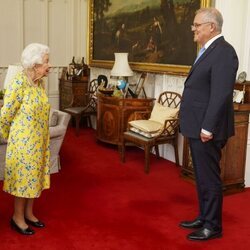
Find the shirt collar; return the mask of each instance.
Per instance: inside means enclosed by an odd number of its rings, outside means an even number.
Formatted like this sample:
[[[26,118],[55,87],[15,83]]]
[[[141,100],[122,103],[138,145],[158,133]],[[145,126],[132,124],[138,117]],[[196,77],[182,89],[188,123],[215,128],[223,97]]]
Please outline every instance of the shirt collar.
[[[205,43],[204,48],[207,49],[214,41],[220,37],[224,36],[221,34],[219,34],[215,36],[209,40]]]

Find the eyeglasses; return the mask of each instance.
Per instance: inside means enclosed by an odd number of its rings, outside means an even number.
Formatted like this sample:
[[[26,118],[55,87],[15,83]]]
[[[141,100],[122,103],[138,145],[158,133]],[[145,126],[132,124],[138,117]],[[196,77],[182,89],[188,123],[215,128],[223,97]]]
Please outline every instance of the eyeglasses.
[[[202,23],[195,23],[192,25],[191,26],[191,30],[196,29],[201,26],[205,24],[211,24],[211,22],[206,22]]]

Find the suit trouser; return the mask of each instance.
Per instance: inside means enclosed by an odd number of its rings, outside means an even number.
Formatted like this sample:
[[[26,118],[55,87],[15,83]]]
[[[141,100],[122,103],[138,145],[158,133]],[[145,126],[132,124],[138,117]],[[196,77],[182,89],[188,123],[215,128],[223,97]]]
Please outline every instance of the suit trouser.
[[[222,141],[217,141],[211,140],[207,142],[203,143],[200,139],[189,138],[190,147],[192,158],[196,181],[196,184],[198,196],[200,213],[198,218],[204,221],[204,227],[215,230],[222,230],[222,206],[223,200],[222,183],[220,175],[220,168],[221,150],[226,143],[226,140]]]

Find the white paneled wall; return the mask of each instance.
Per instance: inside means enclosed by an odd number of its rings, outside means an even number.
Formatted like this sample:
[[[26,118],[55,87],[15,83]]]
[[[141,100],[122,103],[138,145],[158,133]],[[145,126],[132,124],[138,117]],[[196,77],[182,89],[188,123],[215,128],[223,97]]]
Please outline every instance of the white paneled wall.
[[[39,42],[43,43],[48,44],[48,38],[47,34],[48,26],[48,10],[47,12],[48,3],[47,1],[29,0],[18,0],[23,3],[23,14],[22,18],[23,22],[23,32],[22,36],[23,44],[26,45],[33,42]]]
[[[47,81],[47,90],[52,107],[58,108],[59,101],[58,80],[63,66],[67,66],[70,63],[73,56],[77,58],[85,57],[85,62],[87,62],[88,28],[88,0],[0,0],[0,28],[1,32],[0,47],[0,88],[2,88],[7,66],[12,63],[16,63],[20,61],[20,55],[24,47],[31,42],[38,42],[48,44],[51,50],[50,59],[53,67]],[[248,75],[247,80],[250,76],[250,1],[244,0],[213,0],[217,8],[222,12],[224,19],[223,33],[225,37],[236,49],[240,61],[239,72],[246,71]],[[146,91],[148,96],[156,97],[164,90],[168,89],[182,93],[185,77],[156,74],[148,74],[147,80],[145,84]],[[250,186],[250,134],[249,132],[247,148],[246,179],[247,186]],[[91,79],[95,78],[100,74],[104,74],[110,77],[110,71],[105,69],[91,68]],[[173,160],[173,150],[168,147],[161,147],[161,155],[170,160]],[[182,159],[182,137],[180,137],[179,147],[180,159]],[[129,80],[133,82],[137,80],[138,73]]]
[[[1,36],[0,43],[0,88],[3,88],[3,83],[8,65],[20,62],[20,56],[24,47],[30,43],[37,42],[47,44],[50,48],[50,61],[53,67],[47,81],[47,90],[51,104],[55,108],[59,108],[59,97],[58,80],[63,66],[67,66],[71,61],[73,56],[80,58],[87,56],[87,6],[87,0],[8,0],[10,1],[0,0],[0,8],[1,12],[0,19]]]
[[[23,48],[23,2],[19,0],[15,0],[9,1],[0,0],[0,11],[1,9],[0,22],[1,37],[0,42],[0,66],[6,66],[11,63],[18,62],[19,60],[19,56]]]

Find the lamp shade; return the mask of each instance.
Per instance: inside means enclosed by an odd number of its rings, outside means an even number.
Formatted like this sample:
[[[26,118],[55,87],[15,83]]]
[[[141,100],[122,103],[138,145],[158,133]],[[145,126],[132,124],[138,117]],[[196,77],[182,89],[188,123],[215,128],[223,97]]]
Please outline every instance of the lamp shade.
[[[23,70],[23,67],[21,65],[17,64],[12,64],[14,65],[9,65],[6,75],[4,83],[4,89],[7,89],[8,86],[11,82],[17,73]]]
[[[133,74],[133,72],[130,67],[128,61],[128,53],[114,53],[115,55],[115,62],[113,67],[111,71],[111,76],[122,76],[126,77],[127,76],[132,76]]]

